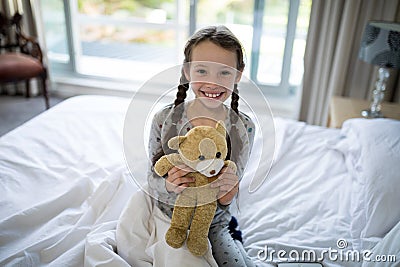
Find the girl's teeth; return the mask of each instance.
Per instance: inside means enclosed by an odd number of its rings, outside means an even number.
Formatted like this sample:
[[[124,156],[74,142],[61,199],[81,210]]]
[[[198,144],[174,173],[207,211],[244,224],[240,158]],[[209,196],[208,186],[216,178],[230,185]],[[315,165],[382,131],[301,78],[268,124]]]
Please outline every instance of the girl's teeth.
[[[216,94],[204,93],[207,97],[214,98],[220,96],[221,93]]]

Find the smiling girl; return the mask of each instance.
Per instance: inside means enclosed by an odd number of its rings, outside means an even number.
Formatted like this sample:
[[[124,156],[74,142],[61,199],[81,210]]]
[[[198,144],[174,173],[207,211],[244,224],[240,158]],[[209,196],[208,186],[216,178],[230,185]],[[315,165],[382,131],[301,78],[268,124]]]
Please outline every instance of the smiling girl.
[[[238,110],[239,97],[238,86],[242,72],[245,66],[242,46],[236,37],[225,26],[212,26],[200,30],[191,37],[186,44],[184,53],[185,57],[179,86],[175,101],[161,110],[154,116],[150,134],[149,151],[153,164],[163,155],[173,152],[166,146],[167,141],[174,136],[186,134],[193,127],[203,125],[214,127],[217,121],[224,121],[227,132],[228,154],[227,158],[235,162],[238,168],[236,172],[227,167],[223,168],[219,174],[218,179],[212,186],[219,189],[217,210],[210,228],[208,237],[211,243],[213,256],[219,266],[254,266],[251,260],[247,255],[240,242],[234,240],[229,233],[228,225],[232,217],[229,211],[229,206],[239,190],[239,182],[247,162],[254,137],[254,124],[248,116]],[[149,175],[149,184],[150,188],[157,199],[157,207],[166,215],[171,218],[176,197],[193,182],[192,178],[185,177],[191,170],[186,166],[176,166],[169,171],[167,177],[159,177],[151,168]],[[196,95],[194,100],[185,102],[189,88]],[[223,103],[230,98],[230,107]]]

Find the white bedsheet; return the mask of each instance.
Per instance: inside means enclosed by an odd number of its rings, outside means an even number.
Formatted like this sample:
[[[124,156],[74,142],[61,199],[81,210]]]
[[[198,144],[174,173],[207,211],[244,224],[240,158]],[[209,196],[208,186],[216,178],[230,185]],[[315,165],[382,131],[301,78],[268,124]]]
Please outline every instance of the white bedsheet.
[[[263,250],[267,247],[270,253],[275,250],[274,261],[289,261],[293,251],[300,253],[305,249],[312,249],[318,254],[321,250],[329,247],[336,248],[336,241],[341,238],[345,239],[351,246],[351,237],[349,232],[350,220],[349,214],[351,181],[348,177],[342,154],[330,147],[336,141],[339,135],[339,131],[320,127],[308,126],[303,123],[287,120],[275,119],[277,135],[277,156],[268,178],[259,190],[252,194],[246,191],[248,180],[244,176],[239,196],[237,216],[245,238],[245,245],[250,255],[255,258]],[[325,258],[325,264],[332,266],[342,266],[341,262],[337,265]],[[284,255],[279,259],[276,254],[280,250],[285,251]],[[265,254],[260,255],[264,260]],[[268,255],[267,260],[272,260]]]
[[[96,266],[129,266],[117,253],[118,247],[115,236],[117,224],[122,210],[126,209],[132,194],[138,190],[125,167],[122,144],[123,119],[129,99],[100,96],[81,96],[67,100],[6,135],[0,138],[0,266]],[[268,178],[256,192],[250,194],[247,190],[254,165],[249,164],[249,175],[243,178],[237,205],[232,204],[232,211],[237,217],[244,236],[244,247],[260,266],[269,266],[269,257],[264,261],[263,249],[286,251],[286,259],[293,255],[288,253],[295,250],[300,253],[307,248],[318,253],[327,248],[338,249],[336,241],[343,240],[348,244],[344,250],[351,250],[360,237],[351,234],[352,217],[351,212],[351,200],[353,181],[346,165],[346,155],[337,145],[343,136],[339,130],[310,126],[300,122],[276,118],[276,148],[275,161]],[[324,266],[361,266],[361,262],[355,263],[331,260],[325,255]],[[383,236],[374,238],[371,244],[378,244],[385,248],[397,243],[383,243]],[[398,232],[393,231],[392,236],[398,236]],[[286,260],[278,259],[275,252],[275,261]],[[256,136],[255,149],[258,141]]]
[[[129,197],[136,188],[125,167],[122,146],[122,129],[125,110],[130,100],[122,98],[84,96],[70,99],[65,101],[4,136],[0,140],[0,266],[37,266],[49,264],[67,266],[83,266],[85,239],[86,235],[105,222],[112,223],[116,226],[116,222]]]

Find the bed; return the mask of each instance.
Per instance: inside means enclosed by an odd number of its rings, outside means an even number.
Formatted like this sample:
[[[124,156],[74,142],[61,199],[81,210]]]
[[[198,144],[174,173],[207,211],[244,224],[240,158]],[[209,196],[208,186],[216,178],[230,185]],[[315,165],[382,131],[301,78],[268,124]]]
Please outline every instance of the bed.
[[[364,119],[349,119],[340,130],[308,125],[302,122],[274,117],[276,151],[271,169],[267,178],[255,192],[248,192],[250,180],[245,176],[242,181],[239,197],[232,205],[231,210],[238,220],[243,235],[245,248],[258,266],[276,266],[283,263],[297,261],[317,261],[326,266],[375,266],[379,260],[379,266],[398,266],[400,261],[400,164],[400,122],[387,119],[368,120]],[[106,96],[78,96],[66,100],[0,138],[0,266],[130,266],[119,254],[115,233],[121,214],[134,193],[140,189],[125,164],[122,136],[125,114],[131,99]],[[250,161],[248,168],[250,173],[255,168]],[[256,135],[254,148],[261,139]]]

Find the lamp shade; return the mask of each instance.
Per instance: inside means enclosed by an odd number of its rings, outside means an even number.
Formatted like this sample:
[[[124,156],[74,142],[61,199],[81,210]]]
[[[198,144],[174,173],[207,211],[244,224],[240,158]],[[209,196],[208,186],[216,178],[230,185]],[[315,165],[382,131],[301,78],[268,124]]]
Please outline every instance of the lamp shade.
[[[366,25],[361,44],[359,54],[359,58],[364,61],[381,67],[390,68],[400,68],[400,23],[380,21],[371,21]]]

